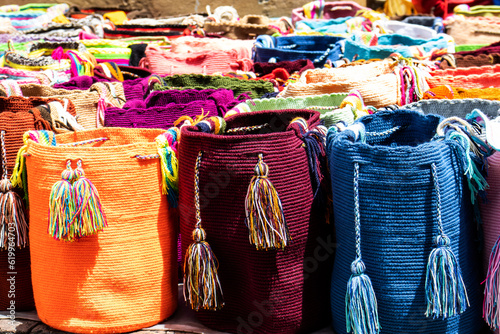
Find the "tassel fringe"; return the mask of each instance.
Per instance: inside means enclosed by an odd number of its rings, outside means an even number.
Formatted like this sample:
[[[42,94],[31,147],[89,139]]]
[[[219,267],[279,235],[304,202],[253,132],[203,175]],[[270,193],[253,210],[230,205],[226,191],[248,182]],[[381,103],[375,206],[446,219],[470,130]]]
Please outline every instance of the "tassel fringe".
[[[54,239],[59,240],[72,239],[70,233],[70,227],[71,219],[74,215],[75,209],[73,198],[74,197],[73,192],[72,181],[74,177],[74,173],[71,167],[71,161],[68,160],[66,169],[62,172],[61,179],[54,184],[51,191],[49,202],[49,221],[48,232]]]
[[[469,302],[464,282],[463,282],[461,270],[453,253],[450,247],[450,239],[444,235],[438,235],[436,241],[437,247],[431,251],[428,262],[425,288],[426,292],[427,306],[426,316],[436,318],[443,317],[443,319],[459,314],[465,311],[469,305]]]
[[[352,274],[347,284],[346,299],[346,328],[348,333],[361,334],[378,334],[381,328],[379,322],[377,301],[370,278],[364,273],[366,268],[362,260],[357,258],[351,265],[351,270]]]
[[[190,245],[185,254],[184,273],[184,299],[189,302],[191,308],[197,311],[201,309],[208,310],[216,310],[221,309],[224,305],[221,286],[218,276],[217,270],[218,266],[217,260],[209,244],[205,240],[206,234],[203,228],[198,228],[193,231],[193,238],[194,242]]]
[[[5,178],[0,181],[0,249],[9,249],[9,243],[12,247],[12,237],[14,237],[16,247],[20,248],[25,247],[28,243],[28,225],[23,202],[20,196],[12,190],[13,187],[9,179]]]
[[[482,283],[485,283],[483,307],[483,318],[492,330],[496,330],[499,326],[500,322],[500,279],[499,275],[500,261],[500,237],[493,247],[490,256],[486,280]]]
[[[248,189],[245,202],[246,218],[246,223],[249,230],[249,239],[251,244],[256,246],[257,250],[283,249],[287,246],[291,239],[284,215],[281,202],[277,192],[268,177],[269,168],[262,158],[262,154],[259,154],[259,161],[255,167],[255,175],[251,180]]]
[[[81,160],[78,160],[78,166],[74,172],[76,179],[73,184],[73,193],[76,210],[71,222],[72,229],[71,232],[76,239],[93,235],[107,227],[107,221],[102,208],[98,191],[90,180],[86,177],[83,169]]]

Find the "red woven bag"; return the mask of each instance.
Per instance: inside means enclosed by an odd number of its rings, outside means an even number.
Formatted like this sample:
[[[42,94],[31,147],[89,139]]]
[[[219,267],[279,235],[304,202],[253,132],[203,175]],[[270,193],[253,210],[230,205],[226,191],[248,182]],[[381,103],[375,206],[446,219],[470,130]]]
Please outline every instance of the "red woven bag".
[[[185,256],[185,295],[193,308],[198,309],[198,317],[204,325],[224,332],[241,333],[287,333],[310,332],[329,323],[328,302],[329,280],[334,249],[333,228],[325,222],[325,210],[318,199],[323,198],[318,192],[322,185],[324,146],[319,124],[319,113],[307,110],[285,110],[281,111],[262,111],[235,115],[220,123],[210,119],[182,129],[179,150],[179,203],[183,252]],[[261,195],[266,194],[275,199],[279,196],[289,236],[277,241],[280,249],[257,244],[258,233],[253,234],[246,224],[251,225],[246,208],[254,204],[246,203],[248,189],[253,189]],[[212,263],[219,281],[210,275],[208,283],[200,287],[201,292],[189,297],[192,285],[204,281],[191,278],[192,263],[197,263],[196,248],[207,250],[209,244],[213,253]],[[276,193],[268,188],[251,188],[258,182],[274,185]],[[208,291],[209,303],[196,303],[195,299]],[[220,134],[204,133],[209,128]],[[199,265],[204,267],[212,254]],[[268,215],[272,208],[264,205]],[[199,269],[204,273],[210,270]]]

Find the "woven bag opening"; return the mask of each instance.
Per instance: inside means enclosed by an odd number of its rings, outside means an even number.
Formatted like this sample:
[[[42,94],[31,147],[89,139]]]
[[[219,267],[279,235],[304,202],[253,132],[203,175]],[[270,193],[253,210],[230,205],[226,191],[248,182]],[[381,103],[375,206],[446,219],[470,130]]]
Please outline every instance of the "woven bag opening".
[[[80,131],[57,135],[56,138],[58,144],[69,144],[95,140],[101,138],[106,138],[108,139],[85,144],[85,147],[111,147],[136,144],[141,143],[150,143],[154,142],[156,137],[165,130],[153,129],[138,129],[116,128],[100,128],[98,129],[84,131]]]
[[[246,129],[255,127],[257,131],[248,132],[248,134],[257,134],[277,133],[286,131],[292,120],[298,117],[304,118],[311,127],[319,121],[319,113],[314,111],[302,110],[285,110],[276,112],[264,111],[245,113],[244,117],[240,114],[227,118],[226,133],[230,134],[233,133],[239,135],[243,133],[240,131],[229,131],[232,129]]]
[[[422,116],[421,114],[405,110],[401,110],[397,113],[384,113],[378,114],[378,117],[366,117],[363,122],[365,126],[366,134],[366,143],[370,145],[397,146],[417,146],[431,141],[436,133],[436,129],[441,119],[438,115],[430,115]]]

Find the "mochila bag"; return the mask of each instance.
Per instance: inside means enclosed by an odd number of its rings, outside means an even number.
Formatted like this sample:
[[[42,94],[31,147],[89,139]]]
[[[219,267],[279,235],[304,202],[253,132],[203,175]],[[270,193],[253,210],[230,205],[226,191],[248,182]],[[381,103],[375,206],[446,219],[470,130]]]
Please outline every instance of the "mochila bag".
[[[368,10],[368,8],[364,7],[353,1],[337,1],[333,2],[313,1],[301,7],[296,8],[292,10],[292,16],[291,16],[294,27],[298,21],[309,19],[320,20],[324,20],[356,16],[358,12]]]
[[[247,93],[252,98],[260,98],[263,94],[274,92],[274,87],[272,83],[266,80],[246,80],[235,78],[220,76],[215,76],[196,74],[186,74],[184,75],[175,75],[162,77],[158,80],[152,76],[149,80],[149,84],[150,90],[186,89],[195,89],[199,90],[206,89],[211,89],[224,88],[233,90],[235,96],[238,96],[243,93]]]
[[[51,126],[36,107],[55,102],[61,104],[62,102],[52,98],[46,99],[41,98],[5,97],[0,97],[0,150],[1,156],[0,169],[2,173],[2,178],[0,182],[0,297],[0,310],[5,311],[14,302],[14,312],[34,309],[34,304],[31,280],[30,261],[28,234],[28,214],[26,205],[22,199],[24,193],[15,188],[9,180],[16,162],[16,153],[23,144],[23,135],[25,131],[39,129],[51,130]],[[74,114],[74,108],[71,103],[68,110]]]
[[[418,110],[426,114],[436,114],[447,118],[455,116],[463,119],[475,109],[478,109],[490,118],[495,118],[499,116],[500,106],[500,102],[498,101],[489,100],[478,98],[466,98],[464,99],[454,99],[450,100],[440,99],[433,99],[423,100],[405,105],[401,108],[412,110]]]
[[[269,110],[304,109],[315,110],[321,113],[320,118],[325,126],[328,127],[342,121],[348,124],[352,124],[354,120],[372,112],[376,109],[375,108],[364,105],[361,95],[356,90],[347,94],[338,93],[303,97],[252,99],[237,105],[226,113],[225,118],[239,113]]]
[[[475,99],[500,100],[500,88],[473,88],[469,89],[447,85],[443,85],[432,88],[425,92],[422,98],[425,99],[461,99],[470,98]]]
[[[33,84],[19,85],[19,92],[20,96],[49,96],[55,98],[61,99],[65,98],[71,100],[75,106],[78,123],[85,129],[91,129],[102,126],[103,120],[102,121],[104,110],[109,106],[121,107],[125,102],[125,97],[122,84],[117,81],[112,83],[95,83],[87,90],[73,90],[57,89],[44,85]]]
[[[500,65],[495,65],[491,66],[470,67],[441,70],[436,70],[431,72],[431,76],[426,79],[427,82],[430,88],[445,85],[451,85],[451,86],[469,89],[472,88],[479,88],[498,87],[500,84]]]
[[[257,38],[255,42],[255,47],[254,62],[267,62],[292,61],[302,59],[310,59],[316,67],[323,67],[327,61],[334,62],[338,61],[342,56],[341,46],[338,42],[344,39],[342,37],[328,36],[288,36],[274,37],[266,35],[262,35]]]
[[[233,91],[226,89],[210,90],[186,90],[182,91],[176,90],[152,92],[143,103],[130,104],[131,108],[107,108],[105,112],[104,125],[110,127],[126,127],[157,128],[170,129],[179,118],[184,117],[194,118],[199,115],[204,115],[204,117],[219,116],[223,117],[229,109],[240,102],[233,97]]]
[[[324,168],[323,133],[325,128],[319,125],[319,112],[304,110],[283,110],[279,111],[259,111],[232,116],[226,119],[216,118],[205,119],[194,125],[181,127],[181,139],[178,147],[179,181],[179,207],[181,219],[182,246],[184,257],[184,295],[189,306],[197,311],[197,318],[206,326],[224,332],[292,333],[313,331],[329,323],[327,290],[334,244],[332,225],[327,225],[323,198],[326,172]]]
[[[484,189],[486,183],[471,160],[468,136],[452,127],[441,127],[442,117],[435,115],[423,115],[415,110],[380,111],[362,118],[340,133],[334,126],[329,129],[327,145],[333,192],[334,216],[338,246],[331,285],[331,300],[334,331],[338,333],[358,332],[365,333],[482,333],[484,323],[481,318],[480,260],[475,239],[477,233],[471,210],[471,193],[466,184],[470,182],[475,190]]]
[[[163,193],[161,143],[166,140],[161,129],[134,129],[104,128],[57,135],[44,131],[27,132],[24,136],[25,145],[18,154],[25,162],[17,172],[22,175],[27,173],[27,184],[30,201],[30,238],[33,290],[39,318],[46,324],[59,330],[82,333],[108,333],[127,332],[154,325],[170,316],[177,307],[177,212],[170,208]]]

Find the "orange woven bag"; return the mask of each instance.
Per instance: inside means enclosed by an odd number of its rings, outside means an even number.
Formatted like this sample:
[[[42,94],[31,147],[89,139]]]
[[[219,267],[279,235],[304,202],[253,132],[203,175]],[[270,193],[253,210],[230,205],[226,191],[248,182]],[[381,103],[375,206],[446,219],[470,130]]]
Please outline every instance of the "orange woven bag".
[[[43,322],[59,330],[81,333],[116,333],[127,332],[150,326],[163,321],[175,311],[177,304],[177,210],[169,209],[166,196],[162,195],[162,177],[157,145],[154,139],[165,130],[145,129],[100,128],[92,130],[56,135],[57,146],[47,146],[27,138],[26,161],[30,207],[30,235],[33,289],[38,315]],[[48,214],[51,189],[56,182],[61,180],[61,173],[67,165],[68,160],[74,169],[80,160],[87,179],[91,181],[99,193],[101,207],[107,220],[107,227],[97,233],[72,242],[54,239],[48,232],[49,219]]]

